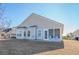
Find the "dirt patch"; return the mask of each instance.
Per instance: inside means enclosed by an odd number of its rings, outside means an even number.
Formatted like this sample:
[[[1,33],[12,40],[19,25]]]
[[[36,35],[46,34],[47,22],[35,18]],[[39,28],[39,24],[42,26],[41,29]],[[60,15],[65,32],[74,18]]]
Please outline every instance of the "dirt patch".
[[[64,48],[62,49],[54,50],[45,52],[37,53],[40,54],[45,55],[43,54],[48,55],[79,55],[79,41],[73,40],[64,40]]]

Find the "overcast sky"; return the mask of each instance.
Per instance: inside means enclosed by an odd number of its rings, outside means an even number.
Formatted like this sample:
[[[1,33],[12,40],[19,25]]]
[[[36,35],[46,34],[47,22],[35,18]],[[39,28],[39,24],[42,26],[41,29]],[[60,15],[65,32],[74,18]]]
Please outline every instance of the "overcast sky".
[[[35,13],[43,16],[51,19],[59,22],[63,24],[64,24],[64,34],[66,34],[70,32],[72,32],[77,29],[79,28],[79,4],[49,4],[51,3],[47,4],[41,4],[43,3],[37,4],[32,3],[34,4],[29,4],[25,3],[27,4],[3,4],[3,5],[5,8],[5,14],[4,15],[10,19],[12,20],[12,22],[11,26],[13,27],[17,26],[23,22],[31,13]]]

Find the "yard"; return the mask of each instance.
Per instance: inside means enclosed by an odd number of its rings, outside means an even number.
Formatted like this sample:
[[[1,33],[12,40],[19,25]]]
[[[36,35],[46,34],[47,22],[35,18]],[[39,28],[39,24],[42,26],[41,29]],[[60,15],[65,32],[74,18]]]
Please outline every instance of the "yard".
[[[0,40],[0,55],[37,55],[38,53],[38,55],[42,54],[43,56],[43,54],[48,55],[55,55],[53,54],[57,55],[60,54],[58,55],[69,54],[67,55],[71,54],[69,55],[74,54],[79,54],[79,41],[71,40],[63,40],[65,41],[60,43],[50,42],[46,42],[38,41],[40,42],[36,41],[24,40],[15,40],[11,39],[9,40]]]
[[[62,49],[54,50],[45,52],[39,53],[38,54],[53,55],[79,55],[79,41],[73,40],[64,40],[64,48]]]

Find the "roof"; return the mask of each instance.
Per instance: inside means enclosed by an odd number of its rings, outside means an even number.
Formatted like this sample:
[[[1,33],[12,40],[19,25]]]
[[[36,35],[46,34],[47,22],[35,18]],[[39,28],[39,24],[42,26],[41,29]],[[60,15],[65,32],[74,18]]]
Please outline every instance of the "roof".
[[[16,28],[28,28],[24,26],[23,27],[19,26]]]
[[[49,22],[53,22],[59,25],[64,26],[63,24],[56,21],[50,19],[46,17],[33,13],[28,17],[28,18],[23,21],[19,26],[27,21],[29,17],[33,16],[35,16],[39,18],[41,18],[39,17],[44,18],[42,19]]]
[[[4,29],[3,32],[7,32],[6,33],[12,30],[12,28],[6,28],[8,29]]]
[[[73,34],[79,34],[79,29],[78,29],[74,31]]]
[[[30,15],[35,15],[46,19],[47,21],[51,22],[55,22],[60,24],[63,25],[63,24],[54,20],[52,20],[46,17],[33,13]]]

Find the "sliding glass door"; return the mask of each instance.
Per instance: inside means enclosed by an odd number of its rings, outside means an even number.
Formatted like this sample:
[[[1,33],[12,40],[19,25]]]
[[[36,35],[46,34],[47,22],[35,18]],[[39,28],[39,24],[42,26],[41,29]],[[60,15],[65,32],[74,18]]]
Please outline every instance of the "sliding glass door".
[[[54,31],[53,30],[55,29],[49,29],[49,39],[53,39],[54,35]]]
[[[46,41],[48,38],[48,29],[44,29],[44,30],[43,34],[44,32],[43,36],[44,35],[43,37]]]

